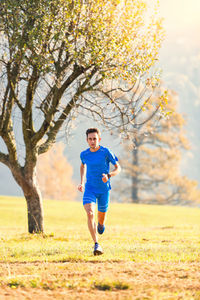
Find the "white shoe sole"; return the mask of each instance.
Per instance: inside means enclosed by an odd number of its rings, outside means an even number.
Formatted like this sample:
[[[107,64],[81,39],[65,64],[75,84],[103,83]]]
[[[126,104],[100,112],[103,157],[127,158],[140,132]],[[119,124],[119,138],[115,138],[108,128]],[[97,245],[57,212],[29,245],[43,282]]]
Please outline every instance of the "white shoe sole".
[[[94,253],[95,256],[100,255],[104,254],[103,253],[103,251],[97,250],[95,250]]]

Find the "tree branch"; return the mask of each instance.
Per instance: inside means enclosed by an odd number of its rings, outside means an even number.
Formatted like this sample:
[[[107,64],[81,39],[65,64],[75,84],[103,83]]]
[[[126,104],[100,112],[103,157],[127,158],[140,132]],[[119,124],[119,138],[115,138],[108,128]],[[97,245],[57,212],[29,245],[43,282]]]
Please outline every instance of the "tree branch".
[[[59,89],[56,85],[56,83],[46,98],[46,101],[48,96],[50,98],[51,93],[53,98],[49,109],[48,110],[43,112],[46,113],[44,122],[43,123],[40,128],[34,136],[33,135],[32,141],[34,145],[36,145],[38,141],[42,138],[49,129],[54,116],[57,111],[61,99],[63,94],[68,87],[85,71],[87,71],[85,69],[76,65],[74,67],[74,71],[65,81]],[[68,105],[67,107],[70,105],[71,101],[74,102],[74,99],[73,101],[71,100]],[[90,80],[90,75],[88,76],[89,80]],[[64,117],[66,120],[66,115]],[[88,80],[85,81],[88,83]],[[93,73],[94,72],[90,73],[93,74]],[[85,87],[85,85],[82,86]]]
[[[4,99],[6,104],[4,108],[5,114],[4,122],[3,127],[3,131],[9,130],[8,129],[11,118],[12,108],[14,104],[14,101],[13,92],[15,88],[16,77],[14,78],[14,82],[11,77],[10,63],[8,64],[7,65],[7,73],[9,92],[9,97],[7,93],[6,97],[7,95],[7,99]]]
[[[9,167],[10,163],[9,165],[9,155],[7,154],[3,154],[5,153],[0,152],[0,162]]]
[[[146,120],[140,123],[137,123],[137,126],[141,127],[142,126],[148,122],[155,116],[158,111],[160,107],[160,105],[157,106],[157,107],[151,115],[146,119],[144,119]]]
[[[34,134],[33,122],[32,117],[33,102],[34,96],[38,81],[39,77],[37,73],[37,68],[35,65],[33,68],[32,74],[27,86],[26,93],[26,103],[24,108],[22,112],[23,126],[22,125],[23,131],[24,141],[26,145],[31,143],[31,138]]]
[[[39,146],[38,150],[38,154],[41,154],[46,152],[51,146],[55,141],[56,136],[61,127],[72,109],[76,104],[81,94],[85,87],[95,74],[98,71],[96,70],[98,69],[94,68],[91,73],[91,74],[87,76],[87,77],[77,90],[77,91],[71,100],[67,105],[56,122],[55,123],[53,127],[50,127],[50,129],[48,133],[47,132],[48,137],[46,141],[41,145]]]
[[[8,83],[5,91],[4,97],[2,101],[3,101],[2,107],[2,111],[0,119],[0,132],[2,131],[4,124],[5,110],[6,102],[9,91],[9,85]]]
[[[8,151],[9,154],[8,154],[10,166],[11,165],[18,167],[19,166],[17,158],[17,153],[15,139],[13,130],[11,120],[9,123],[9,128],[6,133],[4,132],[2,132],[2,138],[4,141],[7,147]]]

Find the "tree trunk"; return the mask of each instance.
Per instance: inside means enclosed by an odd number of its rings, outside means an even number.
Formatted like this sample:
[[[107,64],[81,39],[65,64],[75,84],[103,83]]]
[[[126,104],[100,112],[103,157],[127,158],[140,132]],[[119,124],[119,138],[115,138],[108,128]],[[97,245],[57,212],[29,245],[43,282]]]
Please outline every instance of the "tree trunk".
[[[16,168],[11,168],[12,173],[15,179],[22,189],[27,203],[28,221],[28,229],[29,233],[39,233],[44,231],[43,216],[43,207],[42,198],[39,187],[37,184],[36,180],[36,176],[35,167],[33,173],[32,171],[28,173],[24,174],[23,169],[19,170],[21,171],[14,169]]]
[[[42,232],[44,231],[43,218],[43,210],[42,199],[40,191],[38,187],[36,186],[30,186],[30,188],[24,192],[24,195],[26,199],[27,204],[28,216],[28,229],[29,233],[37,233]]]
[[[134,173],[132,177],[132,202],[135,203],[139,203],[138,190],[138,170],[137,172],[138,166],[138,152],[137,141],[135,141],[135,146],[133,150],[133,161]]]

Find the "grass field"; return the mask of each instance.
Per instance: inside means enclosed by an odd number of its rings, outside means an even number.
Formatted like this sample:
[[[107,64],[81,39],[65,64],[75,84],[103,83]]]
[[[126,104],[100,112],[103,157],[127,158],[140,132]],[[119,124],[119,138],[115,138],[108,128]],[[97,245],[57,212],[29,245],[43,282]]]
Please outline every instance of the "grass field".
[[[123,204],[111,203],[106,223],[106,232],[98,239],[105,252],[103,256],[93,257],[93,245],[87,229],[85,212],[80,202],[44,201],[45,223],[45,235],[31,235],[27,233],[27,219],[26,204],[24,198],[15,198],[0,196],[0,299],[115,299],[200,299],[200,209],[196,208]]]

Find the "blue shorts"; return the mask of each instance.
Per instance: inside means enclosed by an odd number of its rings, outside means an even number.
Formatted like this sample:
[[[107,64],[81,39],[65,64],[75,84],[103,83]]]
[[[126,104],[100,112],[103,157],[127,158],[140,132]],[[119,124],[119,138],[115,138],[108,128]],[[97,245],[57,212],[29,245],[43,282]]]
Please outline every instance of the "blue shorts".
[[[96,204],[96,200],[98,204],[98,211],[102,212],[106,212],[108,210],[109,200],[109,194],[110,190],[106,191],[105,191],[102,193],[97,193],[89,189],[85,189],[85,191],[83,197],[83,205],[90,203],[92,203]]]

